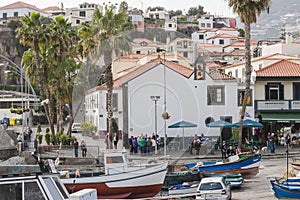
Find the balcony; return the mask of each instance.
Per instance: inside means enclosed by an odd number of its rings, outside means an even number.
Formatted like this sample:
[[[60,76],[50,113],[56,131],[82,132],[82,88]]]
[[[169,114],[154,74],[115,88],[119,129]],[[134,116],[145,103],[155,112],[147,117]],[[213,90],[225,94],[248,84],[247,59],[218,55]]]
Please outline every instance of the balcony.
[[[300,111],[300,100],[255,100],[255,110],[258,111]]]

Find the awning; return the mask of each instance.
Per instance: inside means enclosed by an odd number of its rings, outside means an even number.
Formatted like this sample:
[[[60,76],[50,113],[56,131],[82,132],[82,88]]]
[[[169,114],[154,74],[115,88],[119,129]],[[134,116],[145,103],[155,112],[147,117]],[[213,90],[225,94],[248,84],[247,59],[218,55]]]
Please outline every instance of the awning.
[[[287,123],[300,123],[300,113],[261,113],[263,123],[264,122],[270,122]]]

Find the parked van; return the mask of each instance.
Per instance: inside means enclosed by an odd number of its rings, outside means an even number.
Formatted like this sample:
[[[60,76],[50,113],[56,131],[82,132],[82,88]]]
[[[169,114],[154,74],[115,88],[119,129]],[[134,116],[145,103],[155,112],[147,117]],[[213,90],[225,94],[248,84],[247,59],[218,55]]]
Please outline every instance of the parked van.
[[[81,128],[80,123],[73,123],[72,126],[72,130],[71,128],[72,132],[73,133],[81,133],[82,132]]]

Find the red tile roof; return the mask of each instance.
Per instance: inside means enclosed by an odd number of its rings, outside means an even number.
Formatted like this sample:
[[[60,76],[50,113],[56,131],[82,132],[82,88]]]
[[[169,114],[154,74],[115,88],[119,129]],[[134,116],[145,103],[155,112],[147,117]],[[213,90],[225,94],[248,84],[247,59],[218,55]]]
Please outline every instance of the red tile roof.
[[[211,37],[206,40],[208,40],[218,38],[238,38],[238,36],[236,36],[228,34],[218,34],[216,35]]]
[[[1,10],[8,9],[26,8],[31,8],[29,9],[35,10],[41,12],[45,12],[39,8],[36,7],[36,6],[29,4],[26,3],[21,1],[19,1],[2,7],[0,7]]]
[[[139,67],[133,68],[126,74],[114,80],[113,88],[114,87],[115,88],[119,87],[123,84],[135,78],[151,69],[164,62],[164,59],[163,59],[159,57],[151,61],[146,64]],[[193,68],[189,68],[178,64],[171,61],[167,61],[166,59],[165,63],[168,68],[182,75],[187,78],[188,78],[192,75],[194,71]],[[105,84],[95,87],[88,92],[91,92],[97,90],[101,90],[106,89],[106,85]]]
[[[256,71],[256,76],[259,77],[299,77],[300,75],[300,64],[287,60],[283,59],[266,67]]]
[[[300,60],[300,58],[299,57],[287,55],[278,53],[274,53],[274,54],[263,56],[255,58],[252,58],[251,61],[252,62],[263,60],[279,60],[283,59],[290,60]],[[245,65],[245,61],[241,62],[227,66],[226,65],[226,69],[234,68],[234,67],[242,65]]]

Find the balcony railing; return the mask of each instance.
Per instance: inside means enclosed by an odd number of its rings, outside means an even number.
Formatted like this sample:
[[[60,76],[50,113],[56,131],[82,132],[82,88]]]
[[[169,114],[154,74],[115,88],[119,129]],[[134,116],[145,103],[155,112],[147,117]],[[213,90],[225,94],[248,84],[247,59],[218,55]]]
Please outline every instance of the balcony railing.
[[[260,111],[268,111],[266,110],[273,111],[281,111],[296,110],[300,110],[300,100],[255,100],[255,110]]]

